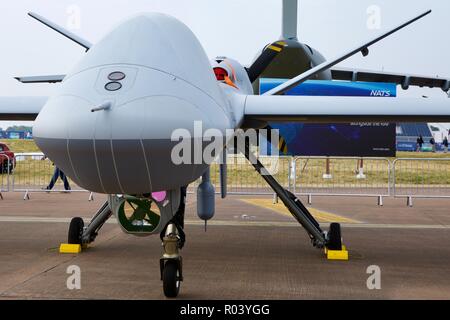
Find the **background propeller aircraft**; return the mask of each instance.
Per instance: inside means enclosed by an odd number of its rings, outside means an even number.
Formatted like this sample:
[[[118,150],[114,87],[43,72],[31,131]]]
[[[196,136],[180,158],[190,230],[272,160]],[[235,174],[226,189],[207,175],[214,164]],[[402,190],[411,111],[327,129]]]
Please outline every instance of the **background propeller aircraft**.
[[[177,144],[172,134],[181,128],[189,134],[188,144],[203,152],[207,146],[204,139],[213,139],[213,135],[199,138],[194,131],[195,123],[201,122],[204,132],[219,132],[225,145],[234,138],[226,132],[231,130],[241,137],[244,130],[265,128],[268,121],[328,122],[421,121],[450,122],[450,104],[445,100],[395,98],[381,101],[367,97],[329,97],[283,96],[285,92],[309,79],[395,82],[406,88],[413,85],[435,87],[449,91],[450,79],[437,78],[334,68],[336,64],[358,53],[368,55],[370,46],[431,13],[427,11],[327,61],[317,50],[297,41],[297,1],[283,0],[283,25],[281,38],[268,45],[248,68],[234,60],[222,57],[209,61],[200,43],[188,27],[172,17],[156,13],[139,14],[120,24],[95,45],[36,14],[30,13],[32,17],[86,49],[86,53],[68,75],[17,77],[23,83],[61,83],[56,94],[50,97],[0,97],[0,120],[35,120],[33,131],[35,141],[45,154],[80,186],[88,190],[109,195],[108,199],[85,228],[82,218],[73,218],[69,230],[69,243],[86,245],[94,241],[105,221],[114,213],[125,232],[136,235],[160,234],[164,250],[160,263],[164,292],[167,297],[177,297],[183,276],[183,268],[180,250],[185,243],[184,214],[186,187],[201,176],[203,180],[198,189],[198,216],[206,221],[214,216],[214,189],[209,179],[209,161],[177,163],[173,162],[173,151]],[[281,187],[252,153],[246,139],[238,147],[277,194],[292,214],[308,233],[315,248],[342,249],[340,225],[335,223],[325,232],[295,195]],[[258,82],[261,77],[292,78],[262,95],[258,95]],[[221,165],[222,197],[226,195],[226,163]]]

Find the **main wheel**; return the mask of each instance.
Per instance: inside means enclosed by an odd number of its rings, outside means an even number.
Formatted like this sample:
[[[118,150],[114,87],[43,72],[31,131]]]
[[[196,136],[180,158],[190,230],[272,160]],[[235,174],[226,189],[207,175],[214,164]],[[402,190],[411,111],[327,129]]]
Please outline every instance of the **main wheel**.
[[[76,217],[71,220],[69,228],[68,237],[68,243],[71,244],[82,244],[82,237],[84,226],[84,222],[82,218]]]
[[[331,223],[328,235],[328,241],[327,248],[331,250],[342,250],[342,242],[341,231],[341,227],[339,223]]]
[[[168,260],[165,264],[163,271],[163,288],[165,296],[169,298],[174,298],[178,295],[180,287],[180,282],[179,277],[180,277],[178,265],[177,261],[172,260]]]

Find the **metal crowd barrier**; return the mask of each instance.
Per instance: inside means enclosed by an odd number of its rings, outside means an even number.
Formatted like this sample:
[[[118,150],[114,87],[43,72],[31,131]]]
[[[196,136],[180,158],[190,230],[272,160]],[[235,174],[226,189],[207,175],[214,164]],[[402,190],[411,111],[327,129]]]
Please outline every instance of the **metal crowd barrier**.
[[[227,155],[227,193],[233,195],[272,195],[273,191],[267,184],[263,178],[256,172],[254,168],[243,155]],[[289,188],[289,167],[292,157],[283,156],[279,157],[262,156],[258,158],[261,162],[278,181],[282,185],[286,188]],[[211,165],[211,181],[216,189],[216,193],[220,193],[220,175],[219,164],[216,162]],[[196,188],[202,179],[199,179],[189,186],[189,193],[195,192]]]
[[[403,197],[407,198],[407,205],[412,206],[412,198],[450,198],[450,158],[400,158],[393,161],[393,191],[392,195],[395,197]]]
[[[29,199],[30,193],[41,192],[49,192],[47,193],[55,192],[90,192],[79,187],[68,177],[67,177],[71,190],[67,191],[64,189],[64,185],[62,179],[58,178],[52,190],[46,190],[46,188],[49,184],[53,176],[55,168],[53,164],[49,159],[45,158],[43,153],[15,153],[16,163],[16,167],[12,174],[11,183],[13,192],[24,192],[24,199]],[[89,200],[92,198],[92,193],[90,193]]]
[[[345,196],[378,197],[378,205],[382,205],[383,197],[389,196],[391,191],[391,167],[389,159],[385,158],[336,157],[297,157],[293,164],[294,193],[298,195],[307,195],[310,204],[313,196]]]
[[[387,158],[331,157],[291,157],[287,156],[277,157],[263,156],[258,159],[269,169],[273,175],[284,187],[297,195],[307,196],[310,204],[313,196],[350,196],[377,197],[379,206],[383,204],[383,196],[404,197],[408,199],[408,205],[412,205],[412,198],[450,198],[450,158],[400,158],[393,161]],[[43,153],[16,153],[16,167],[10,173],[10,165],[14,160],[9,158],[5,155],[0,155],[0,160],[7,158],[7,169],[1,167],[0,182],[0,198],[3,191],[24,192],[24,199],[28,199],[31,192],[65,192],[62,180],[58,179],[53,190],[49,191],[45,189],[54,174],[54,167],[51,161],[44,158]],[[256,172],[251,164],[241,155],[227,155],[228,181],[228,194],[245,195],[273,195],[273,191]],[[214,162],[211,166],[211,180],[219,194],[220,186],[219,164]],[[71,192],[90,192],[80,188],[69,178]],[[190,185],[189,192],[194,193],[201,179]],[[88,200],[92,200],[93,195],[91,192]]]
[[[5,154],[0,154],[0,199],[4,199],[2,193],[5,192],[9,192],[10,188],[11,165],[13,163],[9,156]]]

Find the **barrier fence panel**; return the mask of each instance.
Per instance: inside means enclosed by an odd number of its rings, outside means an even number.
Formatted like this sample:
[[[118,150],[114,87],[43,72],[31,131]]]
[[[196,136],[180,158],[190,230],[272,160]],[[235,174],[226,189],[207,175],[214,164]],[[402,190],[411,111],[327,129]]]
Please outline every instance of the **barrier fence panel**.
[[[251,163],[242,155],[227,155],[227,188],[228,194],[239,194],[244,195],[248,194],[255,195],[269,195],[273,194],[273,191],[265,181],[255,170]],[[289,188],[289,167],[292,161],[293,157],[278,157],[262,156],[258,158],[261,162],[278,181],[282,185],[286,188]],[[220,193],[220,177],[219,164],[214,162],[211,166],[211,181],[216,189],[216,193]],[[190,185],[189,192],[195,192],[196,188],[201,181],[201,178],[194,183]]]
[[[396,197],[450,197],[450,158],[399,158],[392,162],[386,158],[330,157],[276,157],[264,156],[259,158],[283,187],[299,195],[348,196],[372,196],[383,197],[392,195]],[[0,193],[9,191],[24,192],[26,196],[31,192],[44,192],[52,178],[55,168],[50,160],[44,159],[44,155],[39,153],[17,153],[15,159],[10,159],[5,155],[0,154]],[[243,155],[227,155],[227,189],[229,194],[254,195],[274,195],[273,191]],[[218,194],[220,191],[220,176],[218,163],[212,163],[211,168],[211,180]],[[65,191],[62,179],[58,179],[52,191],[58,192]],[[80,188],[69,178],[72,191],[88,192]],[[190,185],[189,192],[195,192],[201,178]]]
[[[43,153],[16,153],[16,167],[12,176],[12,189],[16,192],[25,192],[27,197],[29,192],[49,192],[46,187],[49,185],[55,171],[55,167],[49,159],[45,158]],[[50,192],[60,192],[65,191],[63,181],[58,177],[53,189]],[[67,177],[72,192],[86,191],[77,186],[69,177]]]
[[[15,165],[14,159],[10,159],[10,157],[5,154],[0,154],[0,198],[2,192],[8,192],[10,189],[10,175],[11,173],[14,169],[14,163]]]
[[[295,177],[294,190],[296,194],[303,195],[331,195],[354,196],[376,196],[381,197],[390,195],[390,161],[386,158],[369,158],[347,157],[298,157],[295,162]]]
[[[450,197],[450,158],[400,158],[393,161],[393,195],[396,197],[428,197],[433,198],[446,197]]]

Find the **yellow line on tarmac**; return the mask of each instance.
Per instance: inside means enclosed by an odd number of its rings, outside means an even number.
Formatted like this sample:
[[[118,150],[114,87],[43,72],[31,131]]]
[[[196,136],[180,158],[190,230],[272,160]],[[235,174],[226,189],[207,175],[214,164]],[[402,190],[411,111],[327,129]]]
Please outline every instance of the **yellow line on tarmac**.
[[[281,201],[275,205],[271,199],[240,199],[240,200],[252,205],[268,209],[286,216],[292,216],[289,211]],[[359,221],[334,214],[320,210],[314,208],[308,207],[308,209],[314,217],[320,222],[328,222],[349,223],[360,223]]]

